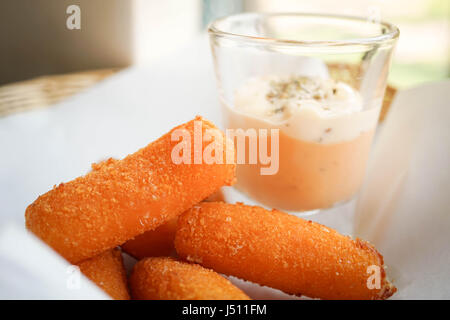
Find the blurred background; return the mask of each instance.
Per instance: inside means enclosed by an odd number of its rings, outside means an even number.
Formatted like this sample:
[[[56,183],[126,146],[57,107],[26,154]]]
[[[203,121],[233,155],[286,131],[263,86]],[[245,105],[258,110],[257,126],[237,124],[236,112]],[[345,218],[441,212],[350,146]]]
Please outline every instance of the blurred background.
[[[304,0],[109,0],[1,0],[0,8],[0,85],[24,80],[43,75],[60,74],[93,69],[123,67],[135,64],[147,64],[184,45],[206,30],[207,23],[218,17],[243,11],[270,12],[309,12],[353,15],[388,21],[400,27],[401,35],[397,47],[389,82],[400,88],[450,77],[450,34],[449,29],[450,1],[446,0]],[[74,4],[81,8],[81,30],[70,30],[66,28],[67,7]]]

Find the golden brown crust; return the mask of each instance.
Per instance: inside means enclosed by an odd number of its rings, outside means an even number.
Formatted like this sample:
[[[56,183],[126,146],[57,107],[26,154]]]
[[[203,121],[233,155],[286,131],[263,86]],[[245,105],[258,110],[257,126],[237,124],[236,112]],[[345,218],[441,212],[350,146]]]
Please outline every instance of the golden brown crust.
[[[123,251],[139,260],[146,257],[169,256],[175,253],[174,241],[177,223],[177,218],[175,218],[155,229],[148,231],[128,241],[121,246]]]
[[[278,289],[291,294],[303,294],[310,297],[326,299],[376,299],[389,297],[394,291],[385,274],[382,256],[370,245],[366,242],[354,240],[320,224],[298,218],[276,210],[269,211],[259,207],[240,204],[210,203],[200,203],[180,216],[175,241],[175,247],[180,257],[213,269],[218,272],[234,276]],[[381,271],[381,289],[368,289],[367,284],[368,275],[367,268],[372,265],[379,266]]]
[[[67,183],[63,183],[41,196],[28,207],[25,214],[27,227],[69,261],[75,263],[94,256],[106,250],[117,246],[148,230],[152,230],[177,216],[188,208],[202,200],[224,185],[231,185],[235,178],[235,164],[175,164],[171,158],[172,149],[180,141],[172,141],[171,134],[175,129],[186,129],[191,135],[191,141],[194,137],[194,121],[201,121],[203,133],[208,129],[216,131],[222,140],[216,143],[225,143],[224,155],[227,147],[232,148],[232,144],[226,144],[224,134],[206,119],[197,118],[174,129],[154,142],[121,160],[109,160],[93,167],[94,170],[85,175]],[[210,143],[203,141],[202,150]],[[195,149],[191,147],[191,159]]]
[[[231,282],[213,271],[194,264],[177,261],[171,258],[163,257],[157,258],[146,258],[137,263],[134,268],[129,280],[133,298],[141,300],[246,300],[250,298],[238,288],[234,286]]]
[[[109,250],[97,256],[84,261],[78,264],[80,271],[87,277],[103,290],[114,299],[119,300],[129,300],[130,296],[128,290],[126,272],[124,267],[122,255],[119,249],[115,249]]]
[[[154,230],[151,230],[141,234],[121,245],[122,250],[128,254],[139,260],[148,257],[167,256],[171,256],[175,254],[174,241],[178,217],[177,217],[158,227]],[[211,202],[224,201],[224,197],[222,191],[218,190],[203,201]]]

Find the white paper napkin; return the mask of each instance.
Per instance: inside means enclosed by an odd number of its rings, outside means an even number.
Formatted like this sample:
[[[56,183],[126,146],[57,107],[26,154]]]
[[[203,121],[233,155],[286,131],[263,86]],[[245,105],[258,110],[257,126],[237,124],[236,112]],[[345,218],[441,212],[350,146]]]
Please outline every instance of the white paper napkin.
[[[359,198],[355,218],[355,234],[373,243],[383,255],[389,267],[388,272],[399,289],[394,298],[421,299],[450,299],[450,81],[443,81],[400,92],[395,99],[390,112],[380,132],[370,160],[367,180]]]
[[[26,231],[24,227],[13,224],[8,224],[0,229],[0,299],[105,299],[111,299],[107,295],[88,279],[83,276],[77,267],[70,264],[32,234]]]

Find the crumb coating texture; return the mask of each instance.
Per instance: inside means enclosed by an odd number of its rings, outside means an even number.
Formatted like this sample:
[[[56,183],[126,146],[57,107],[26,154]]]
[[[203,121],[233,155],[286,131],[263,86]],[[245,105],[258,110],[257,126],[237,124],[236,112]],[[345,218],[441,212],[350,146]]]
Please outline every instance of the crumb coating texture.
[[[148,231],[128,241],[121,246],[123,251],[139,260],[146,257],[169,256],[175,253],[174,241],[177,223],[177,217],[158,227],[154,230]]]
[[[99,255],[84,261],[79,264],[80,271],[115,300],[129,300],[130,298],[127,283],[126,271],[124,267],[122,255],[119,249],[115,248],[104,252]]]
[[[203,203],[195,206],[180,216],[175,241],[176,249],[181,258],[197,263],[221,273],[237,277],[281,290],[287,293],[325,299],[383,299],[392,295],[396,290],[386,278],[382,257],[371,244],[358,239],[354,240],[320,224],[309,221],[275,210],[270,211],[259,207],[240,204],[212,203]],[[380,266],[381,288],[370,290],[367,286],[368,275],[367,267],[372,265]]]
[[[175,251],[174,242],[178,217],[177,217],[158,227],[154,230],[151,230],[137,236],[133,239],[129,240],[121,246],[122,250],[128,254],[139,260],[147,257],[168,256],[172,256],[176,253]],[[220,189],[205,199],[203,200],[211,202],[224,201],[223,194]]]
[[[171,158],[172,149],[180,142],[171,140],[171,133],[176,129],[186,129],[194,140],[194,121],[201,121],[203,132],[208,129],[217,132],[222,141],[215,141],[225,145],[222,152],[226,153],[226,148],[234,148],[232,144],[226,143],[223,133],[207,120],[198,117],[180,126],[143,148],[121,160],[110,160],[93,166],[93,170],[87,174],[67,183],[62,183],[41,196],[28,207],[25,214],[27,228],[34,233],[72,263],[76,263],[122,244],[147,230],[152,230],[175,217],[214,192],[224,185],[230,185],[234,182],[235,164],[175,164]],[[203,141],[202,151],[211,143]],[[191,157],[193,160],[195,147],[191,147]]]
[[[133,299],[146,300],[248,300],[249,297],[225,278],[213,271],[202,267],[200,265],[177,261],[171,258],[163,257],[156,258],[154,257],[139,261],[135,266],[129,280]]]

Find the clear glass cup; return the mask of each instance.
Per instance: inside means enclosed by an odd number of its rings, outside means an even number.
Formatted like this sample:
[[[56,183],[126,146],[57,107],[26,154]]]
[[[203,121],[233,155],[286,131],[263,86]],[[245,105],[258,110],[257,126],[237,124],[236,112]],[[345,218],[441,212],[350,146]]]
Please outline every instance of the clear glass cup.
[[[263,205],[288,211],[310,213],[333,207],[354,198],[362,184],[373,135],[376,128],[384,94],[392,53],[400,31],[394,26],[384,22],[369,21],[361,18],[329,15],[303,14],[266,14],[244,13],[215,20],[208,28],[225,127],[229,129],[242,129],[245,136],[245,161],[237,164],[237,189]],[[249,129],[260,134],[266,128],[268,155],[278,154],[278,170],[271,174],[261,174],[263,168],[268,166],[267,162],[251,163],[249,154],[254,150],[250,143],[251,135]],[[257,153],[261,148],[259,143],[262,137],[258,135]]]

